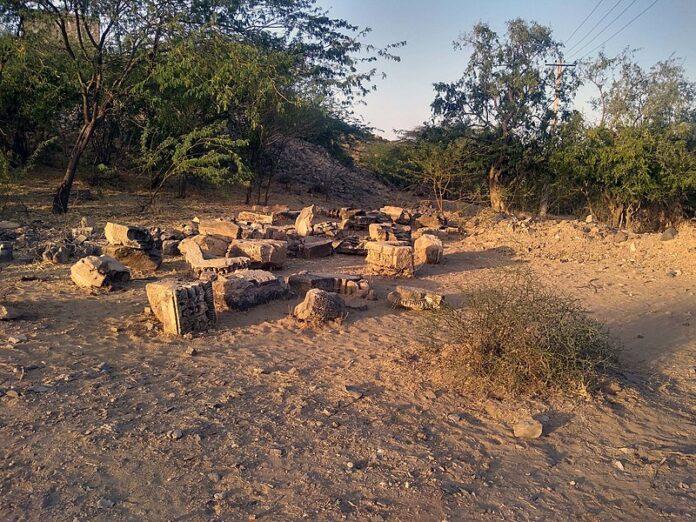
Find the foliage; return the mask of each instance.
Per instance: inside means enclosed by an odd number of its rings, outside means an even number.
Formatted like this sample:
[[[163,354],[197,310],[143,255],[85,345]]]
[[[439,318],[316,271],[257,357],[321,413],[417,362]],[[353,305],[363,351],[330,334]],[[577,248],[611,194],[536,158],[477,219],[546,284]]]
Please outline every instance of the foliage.
[[[574,300],[543,286],[528,273],[514,270],[502,273],[493,284],[482,285],[467,295],[467,305],[461,309],[448,308],[436,313],[432,325],[438,343],[429,348],[430,355],[436,358],[445,375],[454,385],[474,394],[504,397],[513,396],[541,396],[555,393],[585,395],[597,385],[603,373],[611,368],[615,360],[615,347],[604,326],[588,317],[588,313]]]
[[[436,97],[432,105],[434,117],[444,126],[463,126],[478,132],[494,146],[480,149],[491,154],[486,159],[490,168],[488,176],[491,203],[496,210],[505,210],[506,205],[503,185],[509,182],[516,172],[511,166],[520,158],[516,153],[523,148],[548,137],[554,125],[568,115],[567,106],[578,83],[572,71],[556,78],[554,69],[544,64],[562,61],[561,45],[552,38],[550,28],[516,19],[507,23],[507,33],[502,37],[485,24],[479,23],[456,43],[457,48],[471,48],[469,60],[463,76],[454,83],[435,83]],[[559,103],[558,115],[551,109],[555,98]]]

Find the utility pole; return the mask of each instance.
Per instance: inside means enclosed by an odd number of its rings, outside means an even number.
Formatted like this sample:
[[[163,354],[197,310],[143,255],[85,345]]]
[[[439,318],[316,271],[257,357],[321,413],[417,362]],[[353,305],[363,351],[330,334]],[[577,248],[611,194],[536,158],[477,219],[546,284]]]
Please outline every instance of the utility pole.
[[[558,114],[560,106],[560,90],[563,72],[565,67],[574,67],[577,65],[577,61],[573,63],[546,63],[545,66],[552,66],[556,68],[555,81],[555,97],[553,107],[555,115],[552,125],[553,132],[555,131],[557,126],[558,120]]]

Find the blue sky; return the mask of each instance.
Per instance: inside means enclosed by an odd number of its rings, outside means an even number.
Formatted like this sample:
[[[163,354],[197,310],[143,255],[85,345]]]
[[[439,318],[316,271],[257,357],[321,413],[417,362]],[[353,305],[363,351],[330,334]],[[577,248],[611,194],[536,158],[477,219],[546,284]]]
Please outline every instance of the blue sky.
[[[378,91],[366,97],[366,106],[357,107],[356,112],[367,122],[381,130],[384,137],[394,137],[393,129],[409,129],[429,119],[429,106],[434,96],[432,84],[437,81],[450,81],[458,78],[466,65],[467,53],[453,50],[452,41],[479,21],[487,22],[496,30],[502,31],[506,20],[519,17],[540,22],[553,28],[555,38],[564,42],[600,0],[322,0],[318,4],[330,10],[331,15],[346,19],[358,25],[372,27],[370,41],[379,45],[406,39],[408,45],[398,51],[402,62],[380,64],[388,78],[378,81]],[[606,45],[606,50],[609,54],[618,52],[626,46],[640,48],[635,58],[643,65],[648,66],[673,54],[682,57],[690,77],[696,81],[696,0],[658,0],[657,4]],[[618,5],[581,46],[632,2],[631,7],[592,44],[583,53],[598,45],[650,4],[654,0],[603,0],[594,14],[578,32],[569,44],[581,39],[604,14],[619,1]],[[586,88],[579,93],[577,102],[582,109],[591,93]]]

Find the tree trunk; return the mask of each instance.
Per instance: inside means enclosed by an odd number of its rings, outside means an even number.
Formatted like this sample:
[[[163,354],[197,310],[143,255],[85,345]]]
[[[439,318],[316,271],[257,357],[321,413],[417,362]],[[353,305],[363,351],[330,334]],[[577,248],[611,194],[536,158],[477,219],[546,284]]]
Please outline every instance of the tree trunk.
[[[501,181],[502,176],[502,172],[498,163],[495,163],[490,167],[488,179],[489,183],[489,194],[492,210],[499,212],[507,212],[507,207],[504,198],[503,189]]]
[[[72,185],[76,174],[80,159],[86,148],[90,140],[94,130],[94,121],[83,125],[71,151],[68,163],[64,177],[54,196],[52,210],[54,214],[62,214],[68,212],[68,206]]]
[[[543,218],[547,216],[548,212],[549,204],[549,188],[547,184],[543,184],[539,207],[539,216]]]

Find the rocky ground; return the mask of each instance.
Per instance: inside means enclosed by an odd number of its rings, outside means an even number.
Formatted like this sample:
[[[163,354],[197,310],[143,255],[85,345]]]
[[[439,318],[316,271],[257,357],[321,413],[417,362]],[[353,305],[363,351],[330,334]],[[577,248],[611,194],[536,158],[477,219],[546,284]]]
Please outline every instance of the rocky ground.
[[[385,301],[386,292],[405,281],[371,276],[379,301],[366,301],[367,310],[351,310],[343,325],[302,329],[287,315],[297,301],[283,300],[242,312],[221,314],[217,329],[188,339],[164,337],[146,314],[145,279],[136,279],[122,291],[96,296],[81,291],[69,280],[69,265],[18,262],[1,267],[0,298],[24,310],[23,320],[0,322],[0,520],[121,520],[354,519],[359,520],[562,519],[690,519],[696,504],[696,229],[684,223],[673,240],[662,241],[659,234],[617,236],[601,225],[570,220],[525,221],[468,208],[463,235],[446,241],[445,262],[424,268],[410,284],[442,292],[455,305],[466,289],[495,278],[510,266],[527,266],[544,282],[576,297],[610,328],[622,345],[620,381],[589,400],[519,401],[475,401],[450,389],[418,356],[424,337],[424,313],[393,310]],[[80,202],[64,219],[49,215],[49,191],[39,183],[21,188],[21,207],[11,207],[12,217],[46,235],[76,225],[82,215],[143,225],[180,225],[194,216],[222,216],[238,207],[227,199],[209,194],[182,200],[167,199],[145,213],[138,210],[144,195],[105,192],[100,199]],[[311,261],[291,259],[281,275],[304,269],[361,274],[365,269],[362,257],[335,256]],[[544,435],[531,442],[513,437],[511,425],[530,414],[544,424]],[[167,258],[156,279],[187,270],[179,258]],[[295,196],[281,201],[296,209],[311,200]]]

